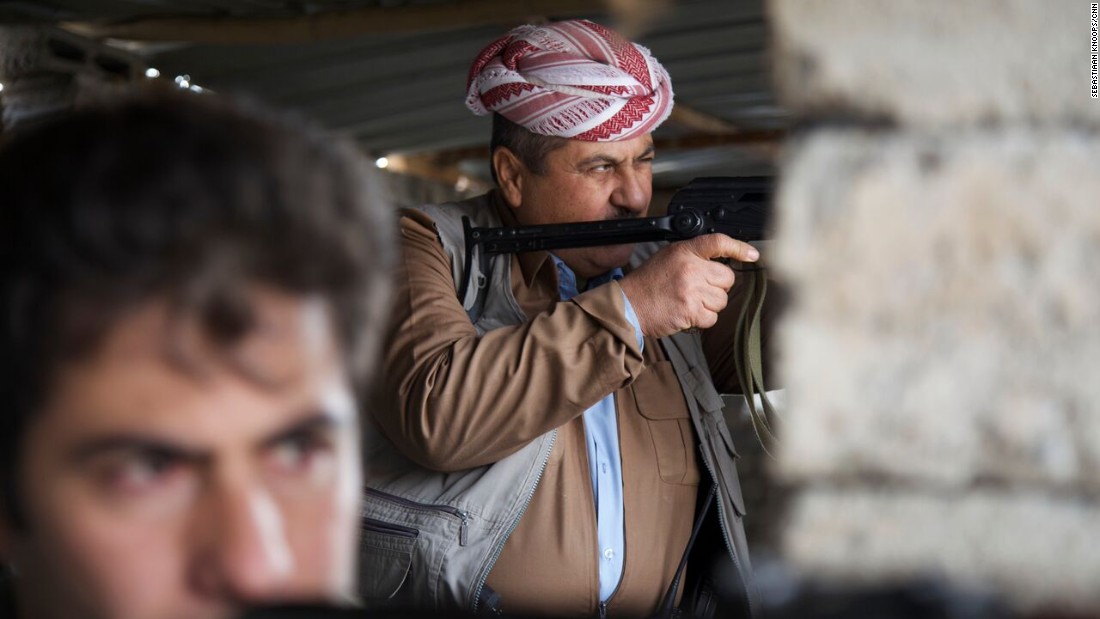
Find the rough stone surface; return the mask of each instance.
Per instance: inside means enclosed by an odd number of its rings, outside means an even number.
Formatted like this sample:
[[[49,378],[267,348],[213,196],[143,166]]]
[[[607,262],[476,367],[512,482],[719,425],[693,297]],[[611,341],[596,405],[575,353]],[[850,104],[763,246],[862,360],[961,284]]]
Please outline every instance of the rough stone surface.
[[[774,260],[799,294],[782,333],[785,381],[789,394],[788,419],[779,456],[781,471],[789,480],[894,479],[946,487],[964,487],[981,482],[1100,492],[1100,152],[1100,139],[1072,132],[1023,131],[913,135],[824,130],[790,148],[779,196],[779,231]]]
[[[1060,609],[1095,614],[1100,605],[1100,327],[1100,100],[1090,98],[1090,2],[1009,0],[902,2],[768,0],[775,77],[782,104],[801,122],[799,137],[789,143],[780,175],[777,239],[771,259],[773,268],[790,284],[796,301],[780,333],[788,406],[775,470],[783,487],[792,490],[780,539],[782,558],[811,578],[866,588],[939,576],[953,588],[990,592],[1026,613]]]
[[[784,556],[793,567],[807,577],[856,586],[933,577],[950,581],[956,589],[998,594],[1021,611],[1056,608],[1083,611],[1100,607],[1100,554],[1096,551],[1100,534],[1100,504],[1034,494],[976,490],[958,494],[924,494],[877,489],[816,489],[801,492],[793,503],[783,540]]]
[[[864,1],[768,0],[768,14],[771,21],[775,80],[782,104],[794,114],[811,117],[834,117],[925,126],[1023,123],[1047,126],[1070,123],[1100,128],[1100,100],[1090,98],[1090,3],[1070,1],[1038,2],[1031,0],[934,0],[923,2],[870,2]]]

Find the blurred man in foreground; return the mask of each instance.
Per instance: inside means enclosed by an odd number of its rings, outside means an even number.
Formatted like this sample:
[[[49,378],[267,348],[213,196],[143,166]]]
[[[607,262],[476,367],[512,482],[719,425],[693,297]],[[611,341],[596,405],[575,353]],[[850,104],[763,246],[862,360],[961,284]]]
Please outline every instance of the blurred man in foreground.
[[[199,618],[232,616],[252,604],[309,600],[339,602],[353,596],[361,476],[356,394],[372,374],[387,296],[391,249],[389,209],[353,150],[330,137],[251,107],[237,107],[213,97],[159,96],[119,102],[11,135],[0,151],[0,308],[0,399],[2,410],[0,551],[17,617]]]

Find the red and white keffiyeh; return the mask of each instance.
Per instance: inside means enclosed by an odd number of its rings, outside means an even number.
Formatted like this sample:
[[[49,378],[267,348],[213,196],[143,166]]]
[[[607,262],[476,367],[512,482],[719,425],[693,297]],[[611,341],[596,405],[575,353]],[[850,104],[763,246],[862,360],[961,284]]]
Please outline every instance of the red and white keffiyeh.
[[[571,20],[540,26],[521,26],[487,46],[475,59],[468,76],[466,105],[477,115],[495,112],[535,133],[596,142],[625,140],[651,132],[669,116],[673,103],[673,93],[668,73],[645,47],[630,42],[606,27],[586,20]]]

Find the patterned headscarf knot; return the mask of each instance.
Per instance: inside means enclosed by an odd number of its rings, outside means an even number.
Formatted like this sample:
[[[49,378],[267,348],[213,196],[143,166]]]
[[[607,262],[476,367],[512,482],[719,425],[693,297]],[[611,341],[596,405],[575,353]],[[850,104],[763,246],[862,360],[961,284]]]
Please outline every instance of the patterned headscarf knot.
[[[626,140],[651,132],[667,118],[673,105],[673,93],[668,73],[645,47],[632,43],[606,27],[586,20],[571,20],[543,26],[520,26],[487,46],[475,59],[468,76],[466,106],[477,115],[495,112],[535,133],[596,142]]]

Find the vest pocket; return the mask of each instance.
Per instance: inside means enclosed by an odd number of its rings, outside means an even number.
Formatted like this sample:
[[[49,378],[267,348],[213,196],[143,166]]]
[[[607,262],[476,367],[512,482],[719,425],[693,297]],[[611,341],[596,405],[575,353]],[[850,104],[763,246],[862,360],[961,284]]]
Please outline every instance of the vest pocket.
[[[658,471],[662,480],[668,483],[691,485],[697,485],[700,479],[699,468],[696,458],[694,433],[681,386],[670,361],[659,361],[649,366],[631,385],[637,408],[646,421],[656,455]]]
[[[417,529],[370,518],[363,518],[361,528],[358,587],[360,596],[366,600],[385,600],[395,597],[408,578],[411,568],[414,546],[420,533]]]

